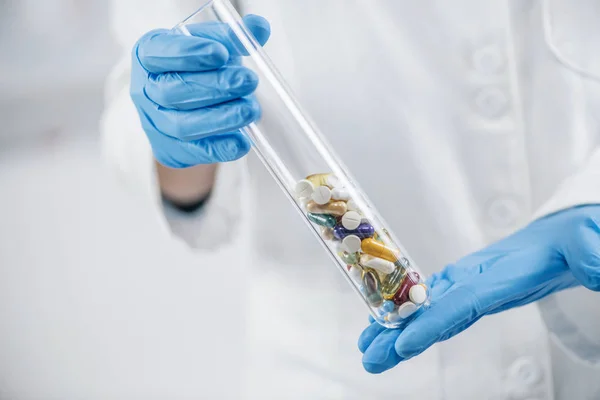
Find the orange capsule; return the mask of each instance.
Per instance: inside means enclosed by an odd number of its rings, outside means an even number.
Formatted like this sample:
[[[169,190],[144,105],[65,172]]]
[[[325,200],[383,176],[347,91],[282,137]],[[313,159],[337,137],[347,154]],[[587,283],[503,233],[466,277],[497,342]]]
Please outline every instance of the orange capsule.
[[[392,262],[398,260],[399,255],[399,251],[392,249],[377,241],[371,238],[368,238],[361,241],[361,248],[363,252],[374,257],[380,258]]]
[[[320,205],[315,202],[311,200],[306,204],[306,208],[308,212],[316,214],[327,214],[337,216],[342,216],[346,213],[347,209],[346,203],[343,201],[333,201],[323,205]]]

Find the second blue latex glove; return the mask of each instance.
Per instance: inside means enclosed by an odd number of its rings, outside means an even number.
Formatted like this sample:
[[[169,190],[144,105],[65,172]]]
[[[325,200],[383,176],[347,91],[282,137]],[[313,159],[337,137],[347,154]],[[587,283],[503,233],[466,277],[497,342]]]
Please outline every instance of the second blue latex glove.
[[[538,220],[512,235],[447,267],[429,280],[431,291],[431,306],[403,330],[386,329],[374,321],[360,336],[358,346],[363,355],[363,365],[368,372],[380,373],[424,351],[435,343],[449,339],[466,329],[484,316],[527,304],[540,299],[554,292],[580,285],[600,292],[600,204],[569,209]]]
[[[238,130],[259,118],[260,108],[256,100],[251,96],[258,84],[258,78],[255,73],[241,65],[242,48],[226,25],[214,22],[188,25],[189,36],[165,30],[150,31],[135,44],[132,54],[131,97],[136,107],[144,130],[150,142],[156,159],[163,165],[174,168],[183,168],[196,165],[236,160],[250,150],[250,140]],[[266,20],[258,16],[251,15],[244,17],[244,23],[262,46],[267,41],[270,34],[270,26]]]

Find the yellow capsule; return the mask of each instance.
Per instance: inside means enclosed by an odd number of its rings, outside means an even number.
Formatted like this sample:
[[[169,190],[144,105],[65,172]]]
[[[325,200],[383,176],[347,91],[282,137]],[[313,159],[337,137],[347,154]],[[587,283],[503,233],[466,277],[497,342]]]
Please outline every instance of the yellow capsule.
[[[346,213],[347,209],[346,203],[342,201],[333,201],[323,205],[320,205],[311,200],[306,204],[306,208],[308,212],[316,214],[327,214],[337,216],[342,216]]]
[[[318,174],[312,174],[305,178],[309,181],[316,187],[321,186],[327,186],[331,188],[338,186],[339,182],[336,176],[330,173],[320,173]]]
[[[361,248],[363,252],[370,255],[374,257],[380,258],[391,262],[395,262],[399,256],[399,251],[392,249],[377,241],[371,238],[368,238],[361,241]]]
[[[398,291],[401,285],[404,281],[406,276],[406,271],[402,269],[398,268],[393,272],[385,277],[385,278],[382,282],[382,294],[386,300],[391,300]]]

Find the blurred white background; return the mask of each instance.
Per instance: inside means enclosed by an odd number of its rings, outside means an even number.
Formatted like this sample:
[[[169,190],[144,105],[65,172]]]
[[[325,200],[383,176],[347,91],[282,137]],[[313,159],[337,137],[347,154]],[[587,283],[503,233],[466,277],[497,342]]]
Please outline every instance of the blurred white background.
[[[74,133],[80,136],[86,129],[88,134],[95,128],[101,108],[103,79],[116,57],[116,49],[108,34],[108,8],[106,0],[48,0],[44,1],[22,0],[0,0],[0,109],[3,125],[0,131],[1,149],[5,151],[12,146]]]
[[[108,27],[108,0],[0,0],[0,395],[0,399],[92,399],[177,398],[177,393],[163,391],[175,386],[187,391],[190,382],[196,381],[198,353],[174,342],[173,338],[192,337],[201,326],[190,327],[185,321],[191,317],[175,311],[179,302],[200,302],[192,256],[165,238],[147,206],[121,187],[101,161],[98,143],[98,121],[102,110],[104,78],[117,58],[118,50],[111,40]]]

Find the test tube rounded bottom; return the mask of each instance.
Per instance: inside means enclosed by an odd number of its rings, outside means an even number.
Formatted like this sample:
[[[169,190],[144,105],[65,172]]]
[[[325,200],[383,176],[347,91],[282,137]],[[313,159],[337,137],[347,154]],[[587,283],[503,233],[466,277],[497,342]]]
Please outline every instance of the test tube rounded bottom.
[[[413,318],[422,307],[428,304],[429,291],[420,274],[413,268],[408,259],[391,240],[381,241],[382,236],[389,238],[388,230],[377,231],[369,220],[360,216],[366,214],[359,210],[355,202],[340,185],[340,181],[331,173],[316,173],[298,181],[296,193],[297,201],[310,222],[318,228],[322,240],[326,242],[329,248],[336,249],[335,253],[340,263],[346,266],[344,270],[369,307],[371,313],[377,322],[386,327],[395,328],[405,325]]]

